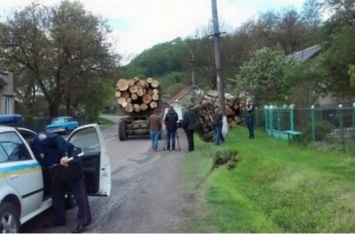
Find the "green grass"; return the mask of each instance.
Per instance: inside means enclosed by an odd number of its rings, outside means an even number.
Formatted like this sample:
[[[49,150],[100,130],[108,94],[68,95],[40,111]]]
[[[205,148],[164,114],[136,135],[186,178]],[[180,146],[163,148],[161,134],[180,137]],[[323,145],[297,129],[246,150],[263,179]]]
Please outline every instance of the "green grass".
[[[201,210],[186,226],[186,232],[340,232],[355,232],[355,177],[355,159],[351,153],[347,154],[336,152],[325,152],[302,147],[277,139],[269,137],[258,131],[254,140],[247,139],[247,131],[242,127],[229,132],[227,142],[219,146],[196,139],[196,151],[188,154],[185,158],[184,165],[184,191],[194,192],[202,197]],[[229,150],[237,150],[240,161],[234,170],[228,170],[224,165],[209,174],[212,165],[214,153],[220,150]]]

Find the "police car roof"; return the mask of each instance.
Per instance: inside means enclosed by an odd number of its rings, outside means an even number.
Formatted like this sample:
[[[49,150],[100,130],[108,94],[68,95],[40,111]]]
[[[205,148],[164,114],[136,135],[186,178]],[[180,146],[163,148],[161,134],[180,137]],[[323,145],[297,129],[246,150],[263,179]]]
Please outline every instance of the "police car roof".
[[[10,124],[14,124],[22,120],[22,116],[18,114],[10,114],[8,115],[0,115],[0,124],[3,125]]]
[[[16,129],[16,128],[9,126],[4,125],[0,125],[0,132],[13,131]]]

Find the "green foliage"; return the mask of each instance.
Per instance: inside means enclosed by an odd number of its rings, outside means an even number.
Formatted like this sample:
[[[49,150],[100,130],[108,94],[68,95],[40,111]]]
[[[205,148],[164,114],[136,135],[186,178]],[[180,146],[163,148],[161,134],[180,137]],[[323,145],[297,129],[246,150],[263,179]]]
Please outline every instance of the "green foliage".
[[[171,85],[167,88],[166,93],[168,93],[170,97],[172,97],[178,93],[184,88],[186,87],[182,84],[180,83],[176,83]]]
[[[236,89],[235,92],[239,93],[243,91],[255,98],[255,102],[262,104],[278,101],[283,102],[288,92],[291,82],[288,78],[291,76],[285,77],[286,70],[290,68],[293,64],[293,60],[287,59],[282,50],[279,47],[275,49],[264,48],[255,52],[250,60],[242,66],[240,72],[236,75],[232,81],[235,85]]]
[[[325,42],[326,48],[322,61],[322,65],[326,75],[324,78],[323,86],[326,87],[325,93],[332,93],[338,96],[345,97],[345,98],[352,97],[355,90],[354,86],[351,85],[351,79],[349,79],[349,64],[355,64],[355,56],[352,52],[355,48],[353,41],[355,34],[355,27],[353,23],[355,19],[355,6],[353,1],[351,0],[340,1],[326,0],[325,5],[327,9],[332,11],[333,13],[325,23],[322,29],[322,40]]]
[[[351,64],[349,65],[348,74],[350,78],[350,86],[354,88],[355,88],[355,66]]]
[[[162,88],[162,93],[165,95],[173,96],[175,94],[172,94],[179,91],[185,86],[181,85],[184,74],[180,72],[172,72],[167,74],[163,77],[159,78],[158,79]],[[177,90],[173,90],[176,88],[177,88]],[[173,91],[173,93],[170,92]]]
[[[327,121],[321,120],[315,122],[315,141],[322,141],[327,139],[328,138],[328,134],[331,133],[335,126]],[[307,144],[313,141],[312,136],[312,129],[308,126],[301,130],[302,132],[301,141],[303,144]]]
[[[145,77],[144,72],[142,67],[134,65],[134,64],[131,63],[121,68],[120,69],[119,74],[120,72],[120,78],[135,77]]]
[[[174,45],[174,41],[170,41],[172,42],[163,43],[153,46],[151,49],[143,51],[143,52],[131,61],[130,66],[141,68],[143,72],[144,77],[160,77],[165,75],[174,71],[178,72],[181,71],[181,64],[179,58],[180,49]]]

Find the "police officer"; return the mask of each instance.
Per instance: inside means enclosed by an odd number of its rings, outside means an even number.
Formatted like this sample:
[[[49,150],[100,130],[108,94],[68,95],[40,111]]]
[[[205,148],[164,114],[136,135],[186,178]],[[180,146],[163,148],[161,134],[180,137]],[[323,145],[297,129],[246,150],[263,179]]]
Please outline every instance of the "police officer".
[[[38,134],[33,141],[31,147],[36,157],[44,168],[49,168],[56,165],[68,166],[69,161],[69,157],[78,157],[75,153],[74,149],[75,149],[74,145],[67,141],[59,135],[54,133],[47,132]],[[84,178],[69,181],[69,185],[78,207],[77,220],[77,226],[72,231],[72,233],[78,233],[84,231],[86,226],[91,223],[91,215]],[[53,221],[44,227],[62,226],[66,225],[66,215],[65,190],[68,186],[68,184],[59,183],[55,183],[55,178],[52,178],[51,186],[52,206],[54,214]]]

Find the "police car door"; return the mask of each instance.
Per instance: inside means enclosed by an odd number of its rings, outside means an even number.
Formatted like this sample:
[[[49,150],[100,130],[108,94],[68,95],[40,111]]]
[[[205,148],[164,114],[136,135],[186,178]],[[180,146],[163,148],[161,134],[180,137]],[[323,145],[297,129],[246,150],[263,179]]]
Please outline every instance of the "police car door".
[[[86,185],[87,189],[89,195],[104,196],[110,196],[111,186],[111,169],[110,162],[106,148],[105,142],[99,125],[95,124],[90,124],[79,127],[72,132],[67,140],[76,146],[75,147],[80,148],[82,152],[80,156],[82,159]]]

